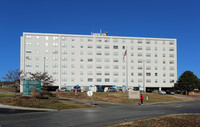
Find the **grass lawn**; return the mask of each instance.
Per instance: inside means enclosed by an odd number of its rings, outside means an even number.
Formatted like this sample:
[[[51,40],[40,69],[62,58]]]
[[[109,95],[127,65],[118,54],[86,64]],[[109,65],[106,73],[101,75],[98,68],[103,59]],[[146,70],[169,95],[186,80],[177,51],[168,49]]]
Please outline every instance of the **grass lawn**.
[[[96,101],[106,102],[120,104],[137,104],[141,101],[138,99],[128,99],[128,93],[112,92],[94,92],[93,95],[93,100]],[[154,93],[143,93],[145,99],[147,95],[149,99],[147,102],[144,98],[144,104],[160,102],[164,102],[179,101],[186,101],[191,99],[187,99],[173,96],[166,95],[162,95]],[[55,96],[59,97],[68,98],[73,98],[86,100],[90,100],[90,97],[88,97],[86,92],[78,92],[78,94],[79,95],[75,96],[74,92],[59,92],[55,94],[57,95]]]
[[[6,87],[4,88],[0,88],[1,91],[14,92],[15,92],[15,88],[10,87]],[[21,92],[20,91],[19,87],[18,89],[17,87],[17,93]]]
[[[129,122],[119,124],[111,126],[112,127],[199,127],[200,125],[200,114],[174,114],[172,115],[162,116],[148,119],[140,120]]]
[[[28,97],[17,96],[15,99],[13,95],[5,94],[0,93],[0,103],[14,106],[28,107],[37,108],[55,109],[60,110],[66,109],[83,108],[91,108],[95,106],[85,104],[70,102],[71,101],[66,101],[50,99],[35,99]]]

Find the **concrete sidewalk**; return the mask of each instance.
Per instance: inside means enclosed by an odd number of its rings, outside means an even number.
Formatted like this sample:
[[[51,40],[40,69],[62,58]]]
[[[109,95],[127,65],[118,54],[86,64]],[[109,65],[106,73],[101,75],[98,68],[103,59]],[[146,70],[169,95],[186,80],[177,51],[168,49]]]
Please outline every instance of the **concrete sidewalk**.
[[[0,104],[0,108],[7,109],[11,109],[22,110],[26,110],[39,111],[57,111],[59,110],[51,109],[37,108],[23,107],[18,106],[14,106],[8,105]]]

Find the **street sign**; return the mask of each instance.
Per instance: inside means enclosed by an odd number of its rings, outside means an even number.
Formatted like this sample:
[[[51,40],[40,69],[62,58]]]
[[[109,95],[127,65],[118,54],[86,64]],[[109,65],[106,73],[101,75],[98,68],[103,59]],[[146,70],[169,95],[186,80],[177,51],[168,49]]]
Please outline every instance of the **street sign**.
[[[142,86],[138,85],[139,88]]]
[[[89,86],[92,87],[92,85]]]
[[[88,91],[87,94],[89,97],[92,97],[93,93],[92,91]]]
[[[102,87],[102,85],[99,86]]]
[[[125,87],[125,85],[122,86]]]
[[[115,87],[115,85],[112,85],[112,87]]]
[[[79,87],[78,83],[76,86]]]

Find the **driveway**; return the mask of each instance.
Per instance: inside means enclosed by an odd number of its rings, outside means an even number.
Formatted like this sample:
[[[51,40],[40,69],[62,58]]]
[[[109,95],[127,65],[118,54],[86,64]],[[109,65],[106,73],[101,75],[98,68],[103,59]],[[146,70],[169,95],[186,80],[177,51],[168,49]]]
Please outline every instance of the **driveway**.
[[[36,112],[22,113],[4,114],[0,113],[0,121],[1,127],[7,127],[5,126],[14,127],[37,127],[35,126],[41,127],[39,126],[48,127],[64,127],[68,126],[75,127],[79,126],[82,127],[99,127],[111,125],[127,121],[137,120],[154,117],[164,115],[170,114],[185,113],[200,113],[200,101],[193,101],[189,102],[185,102],[163,103],[158,104],[140,105],[124,105],[101,103],[97,103],[103,108],[85,109],[77,109],[61,111],[51,112]]]

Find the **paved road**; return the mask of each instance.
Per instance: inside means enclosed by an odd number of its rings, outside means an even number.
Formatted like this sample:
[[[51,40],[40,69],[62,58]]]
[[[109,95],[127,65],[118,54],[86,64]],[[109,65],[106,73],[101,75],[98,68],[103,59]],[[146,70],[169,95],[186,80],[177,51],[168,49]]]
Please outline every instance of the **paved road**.
[[[116,123],[120,123],[126,121],[137,120],[147,118],[164,115],[168,114],[185,113],[200,113],[200,101],[192,101],[190,102],[183,102],[167,103],[147,105],[116,105],[103,103],[99,103],[99,105],[103,108],[87,109],[80,109],[70,110],[51,112],[39,112],[19,113],[7,114],[1,113],[0,116],[0,123],[1,127],[57,127],[75,126],[84,127],[99,127],[116,124]]]

